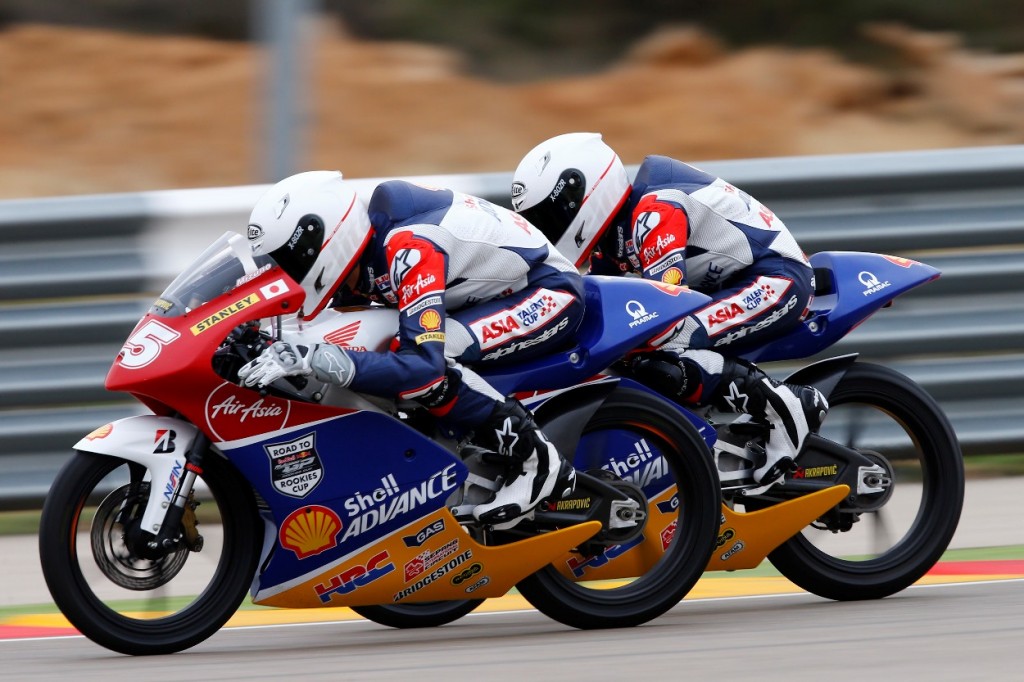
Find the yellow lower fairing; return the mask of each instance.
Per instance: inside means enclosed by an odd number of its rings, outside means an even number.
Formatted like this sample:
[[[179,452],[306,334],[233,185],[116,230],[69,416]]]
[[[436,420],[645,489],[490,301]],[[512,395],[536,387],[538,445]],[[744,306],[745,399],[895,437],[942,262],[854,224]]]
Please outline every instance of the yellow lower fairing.
[[[752,512],[736,512],[723,505],[722,511],[723,517],[716,548],[706,569],[710,571],[754,568],[760,564],[769,553],[837,504],[849,494],[849,486],[838,485]]]
[[[548,564],[600,530],[599,522],[590,522],[512,543],[492,547],[479,544],[461,527],[446,508],[418,520],[315,576],[276,594],[253,600],[260,605],[293,608],[307,608],[385,604],[405,602],[490,598],[504,595],[519,581]]]

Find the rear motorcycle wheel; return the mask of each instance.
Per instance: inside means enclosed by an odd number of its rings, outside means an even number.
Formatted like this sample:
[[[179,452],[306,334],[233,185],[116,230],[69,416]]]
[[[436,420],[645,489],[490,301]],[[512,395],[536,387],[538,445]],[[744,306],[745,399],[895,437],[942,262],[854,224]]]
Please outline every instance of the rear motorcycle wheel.
[[[44,579],[57,606],[80,633],[106,648],[129,655],[169,654],[192,647],[215,633],[237,611],[255,574],[263,537],[263,526],[251,488],[226,461],[211,453],[204,463],[204,472],[193,493],[202,505],[184,515],[182,531],[191,538],[192,549],[183,545],[160,556],[141,557],[138,525],[151,489],[141,466],[115,457],[77,451],[59,472],[45,500],[40,523],[40,556]]]
[[[584,629],[628,627],[645,623],[672,608],[688,593],[706,568],[718,533],[721,500],[720,487],[710,451],[697,430],[661,398],[635,389],[617,388],[588,421],[573,462],[580,471],[604,464],[606,469],[641,486],[646,491],[676,488],[675,496],[662,491],[658,496],[671,511],[671,521],[665,528],[648,523],[643,536],[654,543],[657,555],[643,574],[620,580],[586,580],[588,565],[601,566],[620,551],[636,551],[624,546],[606,549],[605,555],[576,557],[575,565],[580,577],[568,577],[563,566],[552,564],[521,581],[517,587],[530,604],[549,617],[568,626]]]
[[[793,583],[816,595],[835,600],[860,600],[887,597],[913,584],[936,563],[951,541],[960,517],[964,493],[964,474],[960,445],[944,413],[931,396],[909,378],[884,366],[855,362],[829,396],[830,410],[819,433],[835,442],[883,456],[894,469],[893,494],[879,510],[861,513],[848,531],[836,533],[812,525],[768,555],[772,564]]]

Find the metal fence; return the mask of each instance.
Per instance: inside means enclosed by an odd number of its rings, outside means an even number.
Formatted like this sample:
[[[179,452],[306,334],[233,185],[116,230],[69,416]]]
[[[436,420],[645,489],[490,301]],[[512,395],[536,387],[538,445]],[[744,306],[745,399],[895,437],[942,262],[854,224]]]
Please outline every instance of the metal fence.
[[[787,223],[807,253],[841,249],[875,251],[926,261],[944,271],[941,279],[899,298],[832,349],[836,353],[855,351],[910,375],[934,395],[950,416],[967,454],[1011,452],[1024,450],[1024,346],[1024,146],[918,152],[713,162],[698,165],[737,184],[770,206]],[[0,201],[0,468],[0,509],[37,507],[72,445],[84,434],[110,420],[145,411],[128,397],[103,390],[104,376],[124,340],[155,295],[208,243],[226,229],[240,229],[264,186],[8,201]],[[473,193],[505,205],[511,174],[421,177],[416,180]],[[377,181],[355,181],[368,191]]]

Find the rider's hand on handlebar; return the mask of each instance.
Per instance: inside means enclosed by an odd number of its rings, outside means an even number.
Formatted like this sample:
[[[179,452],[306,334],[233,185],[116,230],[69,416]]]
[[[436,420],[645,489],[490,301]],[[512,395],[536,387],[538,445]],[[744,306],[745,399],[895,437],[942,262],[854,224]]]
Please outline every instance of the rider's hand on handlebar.
[[[244,385],[264,387],[285,376],[303,376],[314,375],[316,379],[343,387],[349,385],[354,377],[355,370],[353,361],[346,351],[331,344],[302,345],[279,340],[272,345],[259,357],[239,369],[238,374]]]
[[[238,375],[245,386],[257,386],[264,387],[285,376],[303,376],[311,374],[310,362],[314,348],[306,346],[300,346],[282,341],[278,341],[265,350],[261,355],[238,370]]]

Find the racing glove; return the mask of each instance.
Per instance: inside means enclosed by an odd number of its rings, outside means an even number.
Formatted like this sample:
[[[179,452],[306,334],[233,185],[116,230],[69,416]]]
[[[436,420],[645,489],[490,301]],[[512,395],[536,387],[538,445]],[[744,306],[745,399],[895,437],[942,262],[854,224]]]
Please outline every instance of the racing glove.
[[[244,385],[250,387],[257,386],[264,387],[283,377],[290,376],[312,376],[321,381],[344,387],[349,385],[354,377],[354,363],[344,350],[331,344],[319,344],[308,346],[278,341],[265,350],[259,357],[239,369],[238,374]]]

